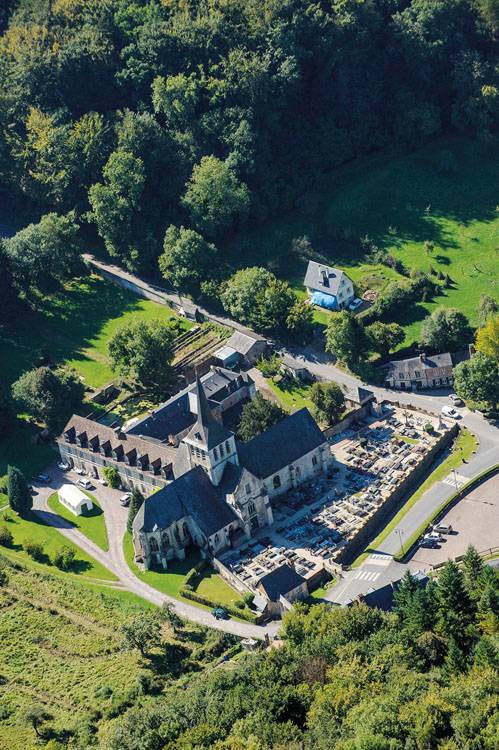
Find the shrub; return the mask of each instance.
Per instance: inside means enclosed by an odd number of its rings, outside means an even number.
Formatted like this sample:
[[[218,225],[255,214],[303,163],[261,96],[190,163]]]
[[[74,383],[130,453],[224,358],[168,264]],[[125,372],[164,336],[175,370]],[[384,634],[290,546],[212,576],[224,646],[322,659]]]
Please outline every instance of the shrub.
[[[424,430],[429,434],[431,435],[435,433],[435,429],[433,425],[430,423],[426,423],[424,426]]]
[[[5,586],[8,582],[8,577],[5,571],[1,569],[0,570],[0,587]],[[2,684],[1,681],[0,684]]]
[[[225,610],[229,613],[243,619],[256,624],[258,618],[256,614],[252,612],[248,612],[247,610],[241,610],[226,604],[222,604],[214,601],[205,596],[191,590],[185,588],[185,585],[179,592],[183,597],[210,607],[216,608],[219,607]]]
[[[44,552],[43,545],[28,538],[23,544],[24,548],[30,557],[36,561],[41,561],[44,556]]]
[[[245,609],[245,602],[241,599],[234,601],[234,606],[238,609],[242,610]]]
[[[0,546],[7,547],[12,547],[13,543],[13,535],[7,527],[3,526],[0,529]]]
[[[64,545],[54,552],[53,563],[59,569],[64,571],[68,571],[71,567],[75,558],[76,554],[75,550],[68,546]]]
[[[107,467],[103,469],[103,473],[108,484],[110,488],[117,489],[120,487],[121,483],[118,471],[113,467]]]
[[[279,370],[282,360],[275,354],[267,358],[262,357],[257,361],[256,366],[262,373],[266,377],[271,377],[277,374]]]
[[[254,599],[254,595],[252,592],[248,591],[243,594],[242,598],[244,602],[247,606],[251,606],[253,603]]]

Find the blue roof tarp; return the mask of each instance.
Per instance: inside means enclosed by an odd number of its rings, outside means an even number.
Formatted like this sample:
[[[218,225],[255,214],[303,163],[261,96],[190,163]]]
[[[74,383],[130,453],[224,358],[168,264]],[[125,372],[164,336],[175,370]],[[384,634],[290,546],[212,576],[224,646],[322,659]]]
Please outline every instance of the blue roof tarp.
[[[320,292],[314,291],[311,298],[313,303],[314,304],[327,309],[332,310],[338,310],[338,304],[337,299],[335,295],[330,295]]]

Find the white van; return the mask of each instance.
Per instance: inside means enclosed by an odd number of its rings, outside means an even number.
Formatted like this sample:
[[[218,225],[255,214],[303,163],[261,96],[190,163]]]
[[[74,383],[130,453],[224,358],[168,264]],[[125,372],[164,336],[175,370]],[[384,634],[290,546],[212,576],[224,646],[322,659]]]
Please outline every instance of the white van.
[[[83,478],[83,477],[78,480],[78,484],[82,486],[83,488],[87,490],[92,489],[92,485],[93,486],[91,482],[88,478]]]

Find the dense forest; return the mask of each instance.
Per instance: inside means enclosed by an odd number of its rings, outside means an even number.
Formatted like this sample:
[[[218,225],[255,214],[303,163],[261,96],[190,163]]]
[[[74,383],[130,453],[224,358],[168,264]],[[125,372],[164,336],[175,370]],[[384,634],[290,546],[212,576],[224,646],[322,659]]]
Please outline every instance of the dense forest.
[[[449,561],[438,577],[424,589],[407,573],[398,591],[395,613],[388,615],[361,604],[348,609],[320,605],[298,605],[284,617],[282,646],[269,651],[241,658],[198,679],[167,687],[162,696],[144,696],[100,736],[104,747],[119,750],[314,750],[497,750],[499,734],[498,645],[498,573],[483,565],[475,550],[468,549],[462,570]]]
[[[234,234],[286,211],[305,211],[314,204],[323,177],[345,162],[395,144],[411,148],[452,129],[488,140],[495,138],[498,101],[497,38],[499,19],[498,0],[324,0],[4,0],[0,15],[0,179],[5,191],[28,200],[38,215],[57,213],[71,227],[81,225],[100,236],[107,251],[130,267],[145,271],[155,270],[163,247],[197,267],[200,255],[223,247]],[[14,265],[33,248],[28,237],[10,250]],[[223,264],[223,254],[200,274],[209,280]],[[72,257],[64,264],[59,247],[56,263],[71,269]]]

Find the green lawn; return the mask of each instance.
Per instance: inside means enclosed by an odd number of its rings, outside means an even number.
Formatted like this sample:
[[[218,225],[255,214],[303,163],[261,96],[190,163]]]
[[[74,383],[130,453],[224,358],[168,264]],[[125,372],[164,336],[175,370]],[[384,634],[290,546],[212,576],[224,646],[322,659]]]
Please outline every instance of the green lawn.
[[[276,383],[272,378],[268,378],[267,382],[272,391],[276,394],[282,405],[286,410],[292,413],[304,407],[313,410],[313,405],[309,397],[310,385],[306,384],[300,384],[289,379],[284,379]]]
[[[478,445],[476,437],[465,429],[460,432],[449,454],[421,484],[409,498],[399,511],[383,529],[377,537],[371,541],[366,549],[356,558],[351,567],[357,567],[362,563],[370,552],[376,550],[384,540],[399,523],[413,506],[417,503],[424,493],[428,490],[437,482],[441,481],[454,469],[458,469],[464,461],[469,460]]]
[[[191,552],[184,561],[177,560],[169,561],[167,570],[163,572],[153,570],[143,571],[135,564],[132,540],[130,533],[126,533],[124,540],[124,552],[126,561],[134,574],[152,587],[170,596],[206,610],[211,610],[211,608],[181,596],[180,591],[184,583],[186,575],[191,571],[193,567],[201,561],[201,555],[197,552]],[[220,575],[210,570],[206,570],[197,580],[195,590],[206,596],[213,597],[217,602],[233,605],[236,600],[241,599],[241,595],[226,583]]]
[[[7,514],[8,520],[4,520],[4,510],[0,515],[0,525],[4,525],[12,532],[15,546],[11,549],[0,548],[0,553],[6,555],[9,559],[16,560],[36,570],[43,571],[49,571],[55,575],[66,577],[82,576],[110,581],[116,581],[116,576],[88,555],[76,545],[67,540],[56,528],[46,525],[34,513],[28,518],[21,518],[9,510]],[[51,564],[51,559],[57,549],[64,545],[73,548],[77,553],[70,573],[64,573]],[[36,562],[29,557],[22,546],[28,539],[40,543],[43,547],[45,559],[41,562]]]
[[[334,172],[331,178],[331,187],[324,190],[314,215],[306,218],[297,212],[265,225],[236,239],[230,249],[238,265],[266,264],[271,261],[278,275],[289,280],[304,295],[303,278],[307,260],[290,254],[292,238],[308,236],[315,251],[326,261],[345,269],[355,282],[379,289],[389,280],[400,278],[391,268],[365,265],[358,239],[367,235],[373,242],[402,260],[407,267],[428,270],[430,266],[451,276],[455,284],[434,300],[415,304],[401,312],[400,319],[406,330],[404,346],[418,339],[422,319],[438,305],[459,307],[476,324],[479,297],[483,292],[498,298],[499,260],[499,151],[462,138],[443,138],[417,151],[405,155],[385,153],[361,159]],[[450,154],[455,166],[448,172],[441,166],[446,154]],[[430,258],[424,252],[424,240],[432,240],[435,246]],[[317,311],[316,318],[323,322],[329,314]]]
[[[53,492],[48,501],[49,507],[57,514],[72,523],[73,526],[81,531],[88,539],[92,541],[102,549],[108,551],[109,547],[106,526],[103,512],[95,497],[90,493],[84,492],[91,500],[93,504],[93,509],[89,514],[77,516],[73,514],[64,506],[59,501],[57,492]]]
[[[25,308],[11,326],[0,326],[0,358],[2,362],[0,381],[7,388],[25,371],[33,367],[40,349],[44,349],[55,362],[65,363],[77,370],[89,387],[96,388],[114,379],[107,352],[108,341],[119,326],[132,320],[162,320],[175,319],[183,330],[192,324],[173,313],[169,308],[141,298],[106,281],[95,275],[72,280],[59,292],[49,297],[40,298],[35,309]],[[19,419],[10,433],[0,438],[0,475],[4,474],[9,463],[20,467],[29,479],[42,470],[55,456],[51,447],[35,445],[33,441],[38,429]]]

